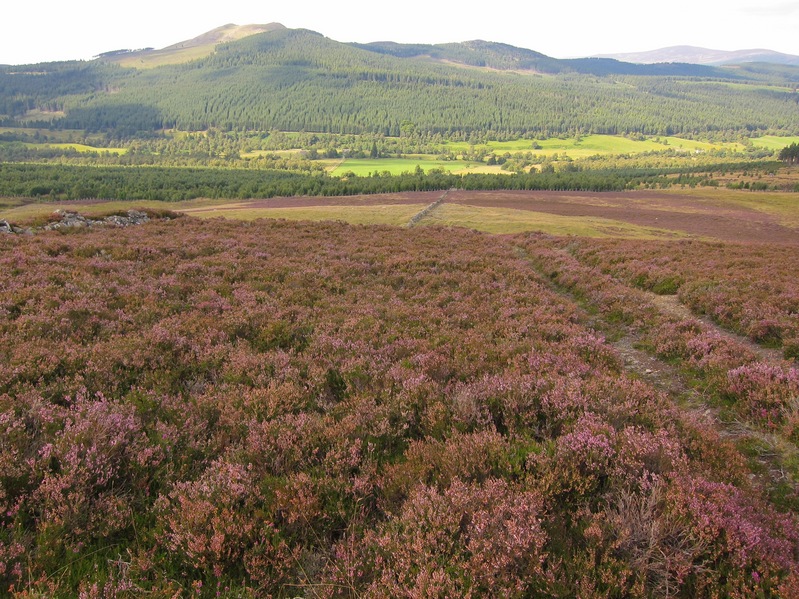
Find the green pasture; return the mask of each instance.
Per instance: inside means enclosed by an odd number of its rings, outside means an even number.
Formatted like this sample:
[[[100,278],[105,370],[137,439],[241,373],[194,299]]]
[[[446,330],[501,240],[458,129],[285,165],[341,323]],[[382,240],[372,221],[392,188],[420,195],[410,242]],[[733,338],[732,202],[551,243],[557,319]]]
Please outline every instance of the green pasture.
[[[799,136],[788,137],[770,136],[764,136],[756,138],[751,138],[752,146],[765,148],[770,150],[777,151],[793,143],[799,143]]]
[[[482,172],[479,168],[485,166],[481,163],[472,161],[456,161],[438,160],[420,155],[405,158],[346,159],[333,169],[331,175],[340,176],[352,171],[356,176],[368,176],[376,171],[381,174],[387,172],[393,175],[398,175],[406,172],[413,173],[418,165],[426,173],[433,169],[443,169],[448,172],[460,173],[464,172]]]
[[[484,149],[497,155],[506,153],[529,152],[541,156],[551,156],[555,154],[566,155],[574,159],[597,155],[638,154],[648,152],[674,149],[688,152],[705,151],[724,148],[743,151],[744,145],[736,143],[712,143],[665,136],[636,140],[620,136],[602,135],[588,135],[563,139],[555,138],[540,140],[522,140],[490,142],[474,146],[474,150]],[[473,147],[466,142],[453,142],[445,145],[451,152],[460,153],[471,151]]]
[[[73,149],[80,153],[86,153],[91,152],[113,154],[121,155],[127,153],[128,149],[126,148],[114,148],[98,147],[77,143],[61,142],[63,143],[24,143],[26,147],[37,149]]]

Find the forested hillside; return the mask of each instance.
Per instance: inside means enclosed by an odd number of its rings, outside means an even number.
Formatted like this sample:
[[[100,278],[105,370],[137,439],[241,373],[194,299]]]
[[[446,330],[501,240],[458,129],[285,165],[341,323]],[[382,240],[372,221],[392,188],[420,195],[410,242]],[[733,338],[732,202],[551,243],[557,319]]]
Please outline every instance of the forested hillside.
[[[606,60],[559,61],[528,50],[483,42],[429,46],[403,46],[398,44],[348,45],[307,30],[279,29],[218,46],[215,53],[200,60],[139,71],[100,61],[0,68],[0,124],[10,126],[43,121],[58,127],[110,132],[121,137],[164,129],[201,130],[209,128],[380,134],[398,136],[413,131],[436,133],[491,132],[506,135],[548,136],[566,133],[700,134],[719,131],[799,133],[798,70],[787,67],[766,71],[671,65],[652,68]]]

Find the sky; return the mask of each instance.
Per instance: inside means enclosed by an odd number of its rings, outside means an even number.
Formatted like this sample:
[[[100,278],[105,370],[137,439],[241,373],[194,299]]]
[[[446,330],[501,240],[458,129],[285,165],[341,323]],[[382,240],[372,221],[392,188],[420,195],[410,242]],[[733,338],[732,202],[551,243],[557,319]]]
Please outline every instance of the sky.
[[[578,57],[610,53],[647,51],[675,45],[689,45],[721,50],[763,48],[799,56],[799,1],[773,0],[676,0],[647,2],[640,0],[489,0],[456,2],[421,0],[376,3],[359,0],[255,0],[231,0],[209,3],[179,0],[137,0],[130,2],[110,2],[106,0],[37,0],[31,4],[24,2],[7,2],[0,15],[0,64],[26,64],[53,60],[90,59],[99,53],[119,49],[160,48],[189,39],[224,24],[263,24],[277,22],[289,27],[311,29],[340,42],[394,41],[404,43],[444,43],[481,39],[530,49],[558,58]]]

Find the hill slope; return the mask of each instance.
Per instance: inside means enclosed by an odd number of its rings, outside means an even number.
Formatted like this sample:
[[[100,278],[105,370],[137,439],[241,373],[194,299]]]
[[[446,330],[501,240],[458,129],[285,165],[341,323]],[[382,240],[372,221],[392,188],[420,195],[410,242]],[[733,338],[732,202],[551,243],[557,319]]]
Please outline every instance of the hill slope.
[[[538,53],[502,44],[481,41],[436,45],[405,45],[386,42],[361,45],[339,43],[315,32],[273,25],[266,31],[214,45],[214,51],[200,59],[143,70],[127,68],[104,59],[88,63],[55,63],[0,70],[0,124],[15,126],[51,113],[53,126],[102,131],[125,137],[166,128],[201,130],[209,128],[382,134],[396,136],[409,131],[468,137],[473,134],[552,136],[565,133],[637,133],[663,135],[725,131],[799,131],[799,106],[794,88],[799,79],[799,67],[762,68],[756,64],[734,69],[692,65],[635,65],[608,59],[557,60]],[[228,39],[252,30],[221,28],[194,40],[159,51],[162,59],[209,48],[216,40]]]

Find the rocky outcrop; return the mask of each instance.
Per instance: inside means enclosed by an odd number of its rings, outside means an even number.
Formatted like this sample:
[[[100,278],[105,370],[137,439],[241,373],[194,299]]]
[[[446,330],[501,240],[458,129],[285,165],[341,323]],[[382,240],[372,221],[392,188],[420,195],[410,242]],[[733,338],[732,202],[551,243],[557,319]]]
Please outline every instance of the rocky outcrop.
[[[0,233],[29,234],[41,230],[57,230],[103,226],[126,227],[143,224],[151,220],[150,216],[145,212],[137,210],[128,210],[125,215],[112,215],[99,219],[91,219],[72,211],[64,210],[56,210],[53,214],[53,220],[47,224],[39,227],[22,228],[15,226],[4,220],[0,220]]]

